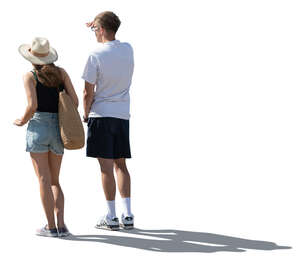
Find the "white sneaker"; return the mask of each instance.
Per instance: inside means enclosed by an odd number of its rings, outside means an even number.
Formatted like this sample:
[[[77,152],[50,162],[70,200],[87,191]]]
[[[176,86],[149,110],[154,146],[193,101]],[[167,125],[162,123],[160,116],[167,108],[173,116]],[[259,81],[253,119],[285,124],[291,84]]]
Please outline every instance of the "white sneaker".
[[[49,237],[58,237],[58,232],[56,228],[54,229],[48,229],[48,226],[47,225],[42,228],[36,230],[36,235],[40,236]]]
[[[126,216],[123,214],[122,213],[120,226],[124,229],[133,229],[134,227],[134,217],[133,215],[127,216]]]
[[[96,225],[95,227],[99,229],[114,230],[119,230],[119,221],[117,217],[113,218],[111,218],[106,215],[100,219],[99,220]]]

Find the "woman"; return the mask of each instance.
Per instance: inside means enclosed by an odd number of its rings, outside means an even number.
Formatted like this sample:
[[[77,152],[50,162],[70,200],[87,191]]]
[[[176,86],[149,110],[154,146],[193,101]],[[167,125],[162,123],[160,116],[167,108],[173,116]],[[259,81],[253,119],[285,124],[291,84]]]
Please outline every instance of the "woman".
[[[25,113],[21,119],[16,119],[14,124],[21,127],[29,121],[26,139],[26,151],[31,153],[30,154],[34,169],[39,181],[41,199],[48,223],[45,227],[37,230],[36,235],[53,237],[60,236],[68,236],[69,232],[64,222],[64,196],[59,183],[59,175],[64,149],[60,136],[58,121],[58,91],[63,87],[69,95],[78,108],[78,99],[76,93],[69,77],[65,70],[54,65],[58,57],[55,49],[50,47],[48,39],[42,38],[34,38],[31,45],[24,44],[19,47],[20,54],[33,65],[33,71],[26,73],[23,77],[28,104]],[[55,216],[57,224],[55,224]]]

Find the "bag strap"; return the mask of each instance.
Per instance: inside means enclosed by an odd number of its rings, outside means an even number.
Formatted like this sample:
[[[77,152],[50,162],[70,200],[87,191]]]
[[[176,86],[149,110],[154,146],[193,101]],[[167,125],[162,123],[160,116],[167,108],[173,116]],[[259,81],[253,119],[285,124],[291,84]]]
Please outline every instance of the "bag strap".
[[[34,70],[30,71],[32,72],[37,83],[38,83],[38,80],[36,72]]]
[[[60,92],[64,91],[65,87],[64,89],[64,84],[60,84],[58,87],[58,91]]]
[[[58,87],[58,92],[61,92],[65,90],[65,87],[63,81]],[[63,78],[61,70],[60,71],[61,78]]]

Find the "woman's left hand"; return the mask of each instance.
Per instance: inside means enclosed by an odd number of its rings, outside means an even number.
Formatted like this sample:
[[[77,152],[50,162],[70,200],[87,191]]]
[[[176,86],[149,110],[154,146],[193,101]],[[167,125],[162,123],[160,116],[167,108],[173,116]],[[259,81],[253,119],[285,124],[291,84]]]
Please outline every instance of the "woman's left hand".
[[[21,119],[17,119],[14,121],[14,125],[19,126],[23,126],[25,124]]]

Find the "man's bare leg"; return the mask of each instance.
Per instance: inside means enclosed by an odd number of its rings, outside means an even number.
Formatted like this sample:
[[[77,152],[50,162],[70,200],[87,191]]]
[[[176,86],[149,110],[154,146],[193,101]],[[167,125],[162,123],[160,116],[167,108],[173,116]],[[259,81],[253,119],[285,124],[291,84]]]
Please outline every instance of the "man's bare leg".
[[[130,197],[131,186],[131,182],[130,175],[127,168],[125,158],[122,158],[118,159],[114,159],[114,168],[116,172],[117,176],[117,180],[118,186],[119,191],[122,198],[126,198]]]

